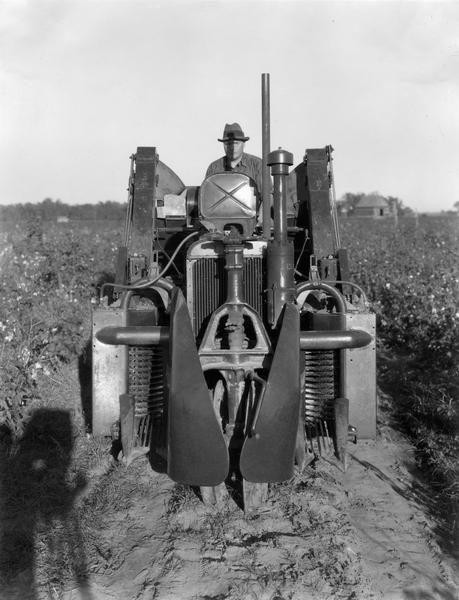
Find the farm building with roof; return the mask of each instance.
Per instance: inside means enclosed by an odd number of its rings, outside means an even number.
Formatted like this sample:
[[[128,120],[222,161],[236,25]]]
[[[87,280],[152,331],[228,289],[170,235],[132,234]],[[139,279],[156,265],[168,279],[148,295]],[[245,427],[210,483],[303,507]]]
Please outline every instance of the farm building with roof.
[[[369,194],[360,199],[356,205],[353,212],[353,216],[358,217],[383,218],[393,216],[393,211],[388,201],[382,196],[375,194]]]

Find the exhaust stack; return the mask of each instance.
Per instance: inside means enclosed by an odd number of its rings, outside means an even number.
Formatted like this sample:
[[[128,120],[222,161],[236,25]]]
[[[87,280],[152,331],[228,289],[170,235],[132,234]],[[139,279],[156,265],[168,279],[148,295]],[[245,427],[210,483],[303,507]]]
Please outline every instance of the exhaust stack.
[[[270,152],[270,93],[269,74],[263,72],[262,77],[262,166],[262,205],[263,227],[263,236],[266,240],[270,238],[271,206],[271,191],[270,172],[268,164],[268,155]]]
[[[280,148],[268,154],[268,164],[271,168],[273,179],[274,227],[274,238],[269,241],[267,251],[268,306],[268,318],[271,326],[275,328],[285,302],[294,302],[296,297],[294,278],[294,252],[293,243],[288,240],[287,229],[287,200],[286,179],[288,175],[289,168],[293,163],[293,154]]]

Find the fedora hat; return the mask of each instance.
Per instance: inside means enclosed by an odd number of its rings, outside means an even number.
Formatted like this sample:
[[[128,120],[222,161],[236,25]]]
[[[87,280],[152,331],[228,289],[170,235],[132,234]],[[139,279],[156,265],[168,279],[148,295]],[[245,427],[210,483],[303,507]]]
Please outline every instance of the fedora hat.
[[[235,123],[229,124],[227,123],[224,128],[223,137],[217,141],[224,142],[231,140],[236,140],[245,141],[249,140],[249,137],[246,137],[239,124]]]

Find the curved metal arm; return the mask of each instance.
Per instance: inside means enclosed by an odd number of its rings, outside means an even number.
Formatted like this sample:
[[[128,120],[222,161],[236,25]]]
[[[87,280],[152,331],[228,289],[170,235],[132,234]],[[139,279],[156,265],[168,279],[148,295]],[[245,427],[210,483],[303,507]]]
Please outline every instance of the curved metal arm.
[[[366,294],[362,287],[354,282],[345,280],[327,280],[327,283],[331,285],[341,284],[342,285],[346,285],[354,288],[358,290],[360,293],[362,297],[363,301],[365,305],[369,305],[368,299]]]
[[[120,289],[125,290],[132,292],[140,290],[153,289],[158,288],[166,291],[170,295],[176,286],[172,283],[166,279],[160,276],[152,282],[148,282],[148,285],[143,285],[138,287],[126,285],[107,282],[102,285],[99,297],[100,299],[104,297],[104,292],[106,287],[112,287],[116,289]]]
[[[346,313],[346,304],[344,296],[335,288],[327,283],[321,282],[317,283],[311,282],[306,282],[298,285],[296,289],[297,291],[297,297],[303,292],[313,291],[317,290],[321,290],[327,293],[334,298],[337,304],[338,312]]]

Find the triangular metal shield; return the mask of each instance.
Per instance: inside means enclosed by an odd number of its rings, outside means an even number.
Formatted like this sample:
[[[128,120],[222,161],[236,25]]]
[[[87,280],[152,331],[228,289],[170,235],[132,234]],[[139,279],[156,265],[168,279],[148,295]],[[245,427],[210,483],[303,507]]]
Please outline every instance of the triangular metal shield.
[[[169,344],[169,363],[168,374],[169,396],[168,427],[168,475],[176,482],[199,486],[216,486],[225,480],[229,469],[229,460],[227,448],[220,425],[217,420],[211,401],[209,391],[202,371],[187,305],[181,291],[177,289],[174,293],[171,304],[171,318]]]
[[[296,305],[289,303],[285,305],[281,329],[277,344],[257,421],[254,427],[255,431],[245,440],[240,459],[240,470],[245,479],[252,482],[279,482],[287,480],[293,476],[295,449],[299,416],[300,395],[299,366],[299,312]]]

